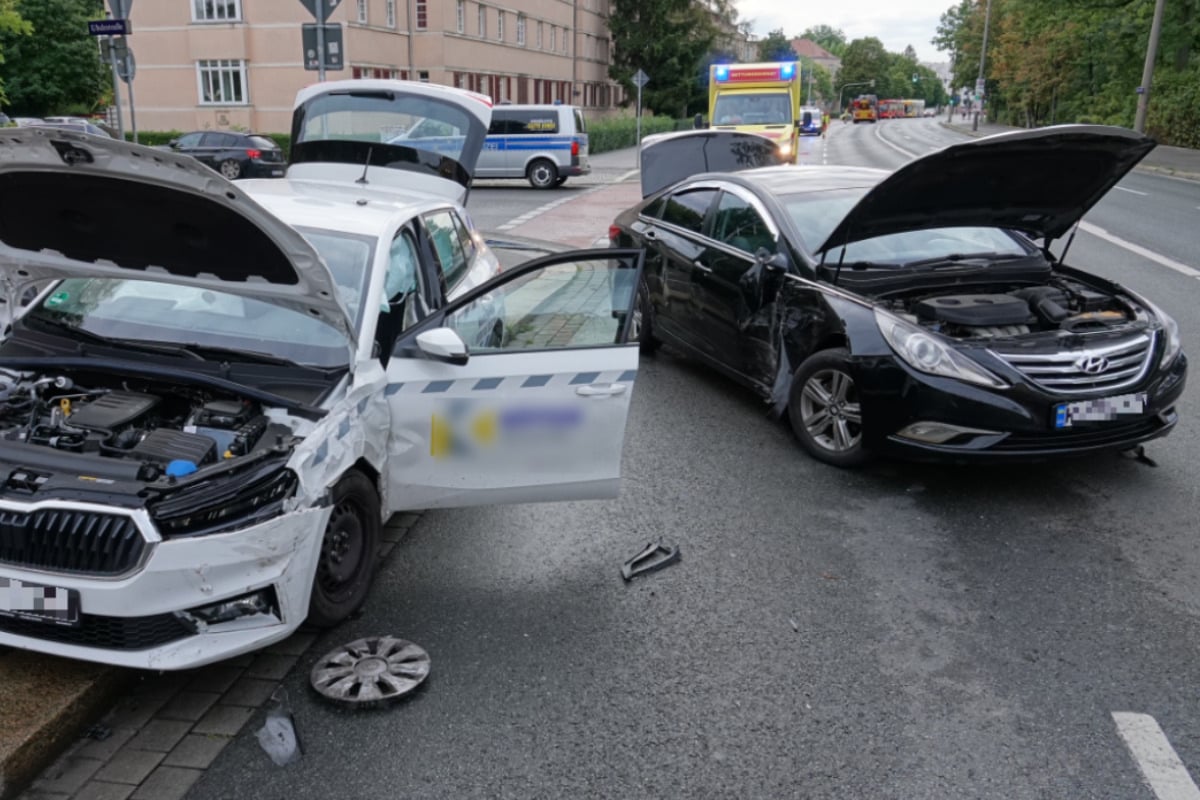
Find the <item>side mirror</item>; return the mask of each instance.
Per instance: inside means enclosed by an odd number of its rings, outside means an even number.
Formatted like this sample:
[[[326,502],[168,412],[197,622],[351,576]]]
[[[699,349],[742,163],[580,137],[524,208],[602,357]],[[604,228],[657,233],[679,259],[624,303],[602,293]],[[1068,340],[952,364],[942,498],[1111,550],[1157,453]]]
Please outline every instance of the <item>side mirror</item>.
[[[449,328],[436,328],[420,333],[415,340],[419,350],[427,357],[434,360],[455,365],[465,365],[469,358],[467,346],[458,333]]]
[[[757,260],[768,274],[783,274],[787,272],[789,267],[789,263],[785,254],[778,252],[772,253],[765,248],[759,248],[755,255]]]
[[[168,141],[167,146],[173,149],[177,148],[179,142],[179,138],[175,138]]]
[[[703,114],[697,113],[694,117],[693,125],[694,129],[705,129],[709,126],[704,122]]]

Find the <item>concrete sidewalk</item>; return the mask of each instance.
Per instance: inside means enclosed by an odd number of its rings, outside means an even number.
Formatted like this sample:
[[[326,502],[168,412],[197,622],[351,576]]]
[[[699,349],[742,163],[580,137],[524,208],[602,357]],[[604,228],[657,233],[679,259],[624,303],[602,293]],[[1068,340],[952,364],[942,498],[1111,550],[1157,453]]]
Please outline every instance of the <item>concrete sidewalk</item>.
[[[1145,157],[1136,169],[1142,171],[1164,174],[1186,179],[1200,181],[1200,150],[1163,145],[1159,145]],[[978,130],[974,130],[970,117],[964,118],[956,115],[950,123],[944,117],[940,120],[943,126],[974,136],[985,136],[1005,132],[1023,130],[1022,128],[981,121],[978,126]]]

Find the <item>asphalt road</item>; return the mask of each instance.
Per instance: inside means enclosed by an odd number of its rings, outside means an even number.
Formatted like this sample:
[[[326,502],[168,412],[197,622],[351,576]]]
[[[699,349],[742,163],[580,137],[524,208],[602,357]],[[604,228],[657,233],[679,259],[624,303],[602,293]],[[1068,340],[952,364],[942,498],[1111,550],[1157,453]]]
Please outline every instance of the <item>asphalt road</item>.
[[[1157,469],[1114,456],[1032,467],[961,469],[884,463],[856,473],[836,470],[807,459],[750,394],[667,350],[641,364],[626,441],[623,494],[615,501],[428,512],[389,561],[362,616],[325,636],[286,681],[306,756],[290,768],[272,767],[248,728],[193,788],[190,798],[544,797],[815,798],[1166,798],[1151,790],[1112,716],[1126,711],[1153,717],[1185,768],[1200,776],[1200,730],[1194,690],[1200,683],[1200,556],[1194,543],[1200,495],[1194,473],[1198,431],[1196,392],[1184,396],[1179,430],[1148,448]],[[345,640],[387,632],[417,641],[433,655],[433,675],[416,696],[389,710],[355,714],[327,708],[307,692],[307,671],[316,655]],[[1112,196],[1088,218],[1114,235],[1183,259],[1172,243],[1196,229],[1200,186],[1135,175],[1123,184],[1146,195]],[[1177,316],[1187,349],[1200,356],[1200,281],[1083,231],[1068,261],[1140,290]],[[842,127],[808,144],[811,159],[894,168],[911,153],[960,137],[931,120]],[[683,562],[625,586],[617,575],[620,562],[659,536],[682,545]],[[1171,761],[1150,734],[1130,735],[1157,777],[1169,773]]]

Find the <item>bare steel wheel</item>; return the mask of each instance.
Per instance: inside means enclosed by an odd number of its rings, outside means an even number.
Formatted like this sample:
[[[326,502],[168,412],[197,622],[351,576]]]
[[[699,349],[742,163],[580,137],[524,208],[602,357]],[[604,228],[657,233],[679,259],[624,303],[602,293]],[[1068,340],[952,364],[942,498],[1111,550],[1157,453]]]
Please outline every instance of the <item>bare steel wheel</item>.
[[[662,342],[654,336],[653,319],[653,312],[646,283],[642,281],[639,286],[631,322],[630,341],[637,341],[641,353],[649,355],[657,351]]]
[[[237,160],[231,159],[227,159],[219,164],[219,172],[226,178],[232,180],[239,178],[242,173],[242,169],[241,165]]]
[[[370,480],[360,472],[350,472],[339,481],[332,491],[333,508],[324,533],[311,596],[308,621],[324,628],[340,622],[360,607],[365,600],[373,577],[379,544],[381,520],[378,496]]]
[[[310,684],[321,696],[338,705],[353,708],[365,708],[389,704],[405,696],[417,688],[429,674],[431,664],[429,655],[424,649],[406,640],[388,636],[360,639],[338,647],[326,654],[314,664],[310,676]]]
[[[789,403],[789,421],[801,444],[811,455],[830,464],[847,467],[860,465],[867,460],[868,455],[862,444],[862,410],[857,387],[848,365],[848,352],[841,347],[816,353],[804,361],[794,374]]]

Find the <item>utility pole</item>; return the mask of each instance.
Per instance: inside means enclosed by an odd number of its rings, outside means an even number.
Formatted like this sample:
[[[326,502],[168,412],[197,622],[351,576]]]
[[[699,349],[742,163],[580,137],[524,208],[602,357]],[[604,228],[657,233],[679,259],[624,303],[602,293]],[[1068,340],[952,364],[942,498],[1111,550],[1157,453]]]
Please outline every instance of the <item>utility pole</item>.
[[[324,7],[324,0],[315,0],[315,17],[317,21],[316,33],[317,39],[318,65],[318,82],[324,82],[326,78],[325,61],[326,52],[325,49],[325,35],[324,24],[325,20]]]
[[[1138,88],[1138,98],[1134,126],[1134,130],[1140,133],[1144,133],[1154,69],[1164,13],[1165,0],[1156,0],[1156,2],[1141,84]]]
[[[986,53],[990,20],[990,14],[991,0],[987,0],[985,8],[985,20],[979,70],[977,80],[977,93],[979,96],[979,104],[974,113],[972,130],[977,132],[978,126],[980,111],[984,102],[984,93],[983,88],[985,84],[985,75]]]

